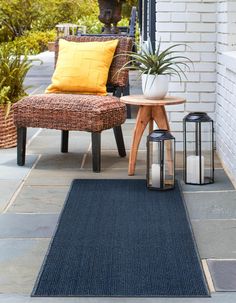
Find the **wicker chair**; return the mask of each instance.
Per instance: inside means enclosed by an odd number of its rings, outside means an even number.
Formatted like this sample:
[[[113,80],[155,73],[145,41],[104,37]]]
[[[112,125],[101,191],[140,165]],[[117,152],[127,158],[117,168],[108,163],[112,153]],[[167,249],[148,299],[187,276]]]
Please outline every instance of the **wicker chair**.
[[[121,157],[125,157],[126,153],[124,143],[121,126],[126,121],[126,106],[120,102],[119,98],[122,88],[126,86],[128,79],[128,71],[117,72],[129,59],[125,56],[116,56],[117,54],[126,52],[131,50],[132,46],[132,39],[125,37],[106,37],[84,36],[80,37],[74,36],[63,37],[68,41],[82,42],[95,41],[106,41],[119,38],[119,42],[109,71],[108,82],[114,88],[113,95],[104,96],[71,94],[42,94],[25,97],[14,105],[14,121],[17,128],[17,164],[22,167],[25,163],[26,137],[27,127],[32,127],[54,129],[61,130],[61,152],[65,153],[68,152],[68,147],[69,131],[71,130],[91,132],[92,142],[92,150],[93,172],[100,172],[101,162],[101,131],[108,129],[113,128],[119,154]],[[55,65],[58,57],[58,40],[55,46]]]

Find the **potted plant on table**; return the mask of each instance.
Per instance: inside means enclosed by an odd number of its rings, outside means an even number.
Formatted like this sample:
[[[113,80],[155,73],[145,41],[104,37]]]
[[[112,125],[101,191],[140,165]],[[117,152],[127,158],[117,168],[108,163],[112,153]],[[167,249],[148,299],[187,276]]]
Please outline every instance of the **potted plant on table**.
[[[150,39],[148,42],[142,46],[140,53],[133,52],[129,52],[131,59],[120,69],[138,70],[142,79],[142,88],[144,96],[148,99],[161,99],[165,97],[168,91],[169,76],[176,75],[182,83],[182,76],[186,77],[186,70],[189,70],[188,62],[193,62],[188,58],[182,55],[175,49],[182,44],[176,44],[169,47],[161,51],[161,43],[159,42],[157,49],[154,53]]]
[[[12,104],[20,100],[23,96],[27,95],[23,84],[25,77],[31,66],[31,62],[28,60],[27,56],[21,56],[17,51],[11,50],[6,46],[1,46],[0,49],[0,148],[8,148],[16,146],[16,140],[17,136],[16,131],[16,127],[14,126],[13,117]]]

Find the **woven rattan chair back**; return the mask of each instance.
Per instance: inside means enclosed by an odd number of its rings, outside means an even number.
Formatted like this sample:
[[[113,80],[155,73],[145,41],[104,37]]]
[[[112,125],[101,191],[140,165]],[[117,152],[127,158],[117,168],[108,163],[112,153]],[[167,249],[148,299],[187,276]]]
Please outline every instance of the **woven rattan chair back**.
[[[109,37],[104,36],[100,37],[94,36],[66,36],[68,37],[64,37],[60,38],[60,39],[64,39],[68,41],[79,42],[86,42],[99,41],[97,42],[119,39],[119,41],[109,72],[108,80],[107,84],[110,85],[117,87],[124,87],[127,85],[128,79],[128,70],[122,70],[121,72],[117,73],[120,69],[129,59],[128,53],[127,55],[117,56],[117,55],[126,53],[132,49],[132,46],[133,42],[132,38],[127,37],[115,36],[107,36]],[[59,49],[59,38],[55,44],[55,64],[56,64],[58,56]]]

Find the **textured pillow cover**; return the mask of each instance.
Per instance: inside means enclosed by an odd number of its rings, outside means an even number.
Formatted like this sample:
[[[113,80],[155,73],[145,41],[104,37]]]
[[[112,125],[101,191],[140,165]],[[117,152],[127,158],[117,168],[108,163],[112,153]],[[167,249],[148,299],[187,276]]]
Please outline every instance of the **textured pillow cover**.
[[[45,93],[76,93],[85,94],[106,95],[106,85],[108,77],[108,73],[119,40],[111,40],[104,42],[71,42],[61,39],[59,42],[59,54],[55,71],[52,77],[52,84],[46,89]]]

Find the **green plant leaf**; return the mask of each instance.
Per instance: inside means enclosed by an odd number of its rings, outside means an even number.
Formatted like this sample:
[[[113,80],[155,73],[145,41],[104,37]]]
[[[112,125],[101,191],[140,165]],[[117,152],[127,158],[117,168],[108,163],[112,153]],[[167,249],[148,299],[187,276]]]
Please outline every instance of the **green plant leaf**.
[[[156,51],[154,54],[152,47],[150,39],[149,38],[147,44],[142,47],[140,53],[130,52],[125,53],[120,55],[128,55],[133,58],[127,62],[120,70],[124,69],[128,69],[128,68],[140,71],[140,77],[142,74],[153,75],[170,74],[170,75],[174,74],[178,76],[179,80],[182,81],[182,74],[186,79],[185,69],[190,70],[189,63],[193,63],[187,56],[182,56],[180,52],[175,50],[175,48],[185,44],[175,44],[169,47],[162,51],[161,50],[161,42],[160,40]]]

